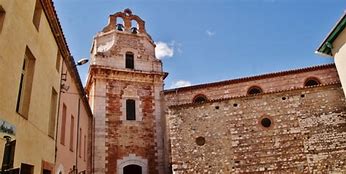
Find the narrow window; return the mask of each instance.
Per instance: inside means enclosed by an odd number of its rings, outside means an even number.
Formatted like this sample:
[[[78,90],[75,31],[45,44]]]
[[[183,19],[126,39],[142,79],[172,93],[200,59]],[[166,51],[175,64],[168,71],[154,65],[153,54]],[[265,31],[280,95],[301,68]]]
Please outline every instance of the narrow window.
[[[79,148],[79,156],[81,159],[82,145],[82,130],[80,127],[80,129],[79,132],[80,130],[79,135],[79,146],[78,144]]]
[[[1,33],[3,26],[5,18],[5,15],[6,13],[2,6],[0,4],[0,33]]]
[[[134,69],[134,54],[130,52],[127,52],[126,55],[126,68],[133,69]]]
[[[61,55],[59,49],[57,53],[56,64],[56,69],[58,73],[60,69],[61,59]]]
[[[84,135],[84,141],[83,145],[84,143],[83,156],[85,162],[86,160],[86,135]]]
[[[309,78],[305,81],[304,86],[315,86],[320,84],[320,82],[317,78],[311,77],[313,78]]]
[[[200,94],[196,95],[193,99],[193,103],[203,103],[207,101],[207,97],[206,96],[202,94]]]
[[[73,145],[74,141],[73,143],[74,137],[74,117],[72,114],[71,116],[70,131],[70,151],[73,151],[74,143]]]
[[[42,7],[40,1],[41,0],[36,0],[35,8],[33,18],[33,23],[36,29],[39,30],[40,21],[41,19]]]
[[[250,95],[259,94],[263,92],[263,91],[260,87],[256,86],[252,86],[254,87],[250,87],[248,90],[247,94]]]
[[[62,113],[62,120],[61,129],[60,133],[61,131],[60,139],[60,143],[63,145],[65,145],[65,137],[66,121],[66,115],[67,109],[65,104],[63,104]]]
[[[53,88],[52,87],[51,102],[50,111],[49,126],[48,135],[53,138],[54,138],[55,128],[56,111],[57,105],[57,99],[58,95],[55,89]]]
[[[32,54],[28,48],[26,48],[26,50],[22,67],[20,81],[19,90],[17,98],[16,112],[20,114],[24,118],[28,119],[28,114],[30,102],[32,85],[33,78],[35,65],[35,59]]]
[[[135,105],[135,100],[129,99],[127,100],[126,101],[126,120],[136,120]]]
[[[4,146],[3,159],[2,166],[2,170],[4,170],[13,168],[14,158],[15,152],[16,140],[11,141],[11,139],[5,136],[6,142]]]

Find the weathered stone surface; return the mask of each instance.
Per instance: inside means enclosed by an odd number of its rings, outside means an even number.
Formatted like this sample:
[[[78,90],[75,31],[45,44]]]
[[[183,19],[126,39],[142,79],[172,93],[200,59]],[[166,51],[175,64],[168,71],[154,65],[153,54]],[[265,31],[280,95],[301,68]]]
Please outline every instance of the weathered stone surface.
[[[172,155],[172,168],[175,173],[343,173],[346,169],[346,157],[345,153],[346,147],[346,108],[345,98],[339,84],[330,85],[299,89],[260,95],[235,98],[200,104],[176,106],[170,107],[168,114]],[[269,118],[272,122],[269,128],[261,126],[261,118]],[[199,147],[194,140],[200,136],[205,138],[205,145]]]

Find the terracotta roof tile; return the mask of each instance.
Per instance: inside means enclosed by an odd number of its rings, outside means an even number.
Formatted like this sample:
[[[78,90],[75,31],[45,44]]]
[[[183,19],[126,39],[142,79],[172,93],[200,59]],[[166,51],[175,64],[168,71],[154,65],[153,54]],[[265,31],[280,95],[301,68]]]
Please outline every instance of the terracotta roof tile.
[[[186,107],[202,105],[207,103],[211,103],[223,101],[234,99],[246,98],[250,97],[259,96],[265,95],[278,93],[282,92],[286,92],[295,90],[299,90],[313,88],[328,86],[330,86],[337,85],[341,87],[341,85],[340,81],[337,81],[329,83],[325,84],[322,84],[314,86],[297,87],[295,88],[282,90],[269,92],[252,95],[243,95],[228,97],[209,100],[203,103],[190,103],[192,102],[180,104],[174,105],[169,106],[169,108],[173,108]]]
[[[177,91],[186,91],[204,88],[223,85],[232,84],[243,82],[256,80],[269,78],[287,75],[289,74],[293,74],[305,72],[313,71],[321,69],[335,68],[335,64],[333,63],[331,64],[327,64],[314,66],[297,69],[296,69],[285,71],[276,72],[265,74],[253,76],[245,77],[240,78],[216,82],[201,84],[190,86],[178,88],[170,89],[164,91],[165,94],[174,93]]]

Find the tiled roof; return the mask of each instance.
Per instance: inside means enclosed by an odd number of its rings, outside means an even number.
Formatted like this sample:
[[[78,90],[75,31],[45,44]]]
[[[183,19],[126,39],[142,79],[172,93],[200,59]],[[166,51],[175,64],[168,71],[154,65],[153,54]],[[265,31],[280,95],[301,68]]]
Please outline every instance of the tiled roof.
[[[75,65],[76,64],[72,56],[66,41],[60,22],[52,0],[40,0],[44,11],[48,21],[51,29],[56,41],[62,56],[65,61],[66,61],[67,67],[71,72],[72,77],[75,81],[80,95],[87,110],[89,116],[92,116],[92,114],[82,83],[79,74]]]
[[[165,94],[174,93],[177,91],[181,92],[182,91],[187,91],[197,89],[219,86],[243,82],[256,80],[269,78],[299,73],[313,71],[322,69],[335,68],[335,64],[333,63],[331,64],[327,64],[314,66],[303,68],[285,71],[276,72],[272,73],[265,74],[253,76],[245,77],[240,78],[216,82],[201,84],[190,86],[178,88],[170,89],[164,91]]]
[[[281,90],[277,91],[268,92],[252,95],[244,95],[228,97],[215,99],[209,100],[203,103],[190,103],[192,102],[180,104],[174,105],[169,106],[169,108],[173,108],[186,107],[202,105],[206,103],[212,103],[217,102],[224,101],[232,99],[236,99],[248,97],[260,96],[265,95],[278,93],[282,92],[286,92],[295,90],[299,90],[313,88],[336,85],[341,87],[341,85],[340,81],[334,81],[336,82],[332,82],[325,84],[321,84],[314,86],[310,86],[298,87],[290,89]]]

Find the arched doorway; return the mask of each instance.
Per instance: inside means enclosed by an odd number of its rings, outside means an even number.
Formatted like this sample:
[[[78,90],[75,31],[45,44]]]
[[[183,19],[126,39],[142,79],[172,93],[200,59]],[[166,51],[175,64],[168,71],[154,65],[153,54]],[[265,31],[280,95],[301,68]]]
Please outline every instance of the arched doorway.
[[[132,165],[128,165],[123,168],[123,174],[142,174],[142,167],[138,165],[130,164]]]

